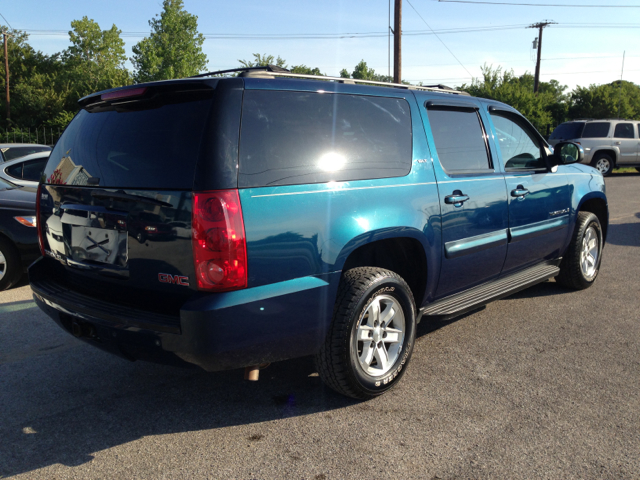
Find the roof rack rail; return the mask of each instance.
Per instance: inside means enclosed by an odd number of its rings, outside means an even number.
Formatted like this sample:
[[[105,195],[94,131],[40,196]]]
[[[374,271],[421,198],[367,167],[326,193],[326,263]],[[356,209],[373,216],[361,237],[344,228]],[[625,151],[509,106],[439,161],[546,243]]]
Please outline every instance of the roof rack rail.
[[[244,77],[256,77],[267,78],[284,77],[328,81],[332,81],[347,84],[360,84],[399,88],[411,90],[432,91],[469,96],[469,92],[460,91],[441,84],[436,85],[422,86],[359,79],[338,77],[291,73],[289,70],[273,65],[266,65],[268,66],[246,67],[210,72],[193,76],[188,78],[195,78],[239,72]]]
[[[289,72],[289,70],[283,68],[278,66],[269,64],[265,66],[247,67],[239,67],[241,68],[223,70],[204,73],[188,77],[189,78],[197,78],[223,74],[228,73],[244,72],[255,71],[282,72]]]

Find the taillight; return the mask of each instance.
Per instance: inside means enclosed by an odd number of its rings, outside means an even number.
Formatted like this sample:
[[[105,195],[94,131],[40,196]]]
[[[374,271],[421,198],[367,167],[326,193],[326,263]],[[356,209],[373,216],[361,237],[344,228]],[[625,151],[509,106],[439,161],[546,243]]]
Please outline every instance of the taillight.
[[[221,191],[201,192],[194,193],[193,200],[192,225],[192,242],[197,283],[199,289],[211,291],[225,291],[246,288],[247,284],[247,268],[246,245],[242,212],[238,190],[222,190]]]
[[[36,206],[36,225],[38,236],[38,240],[40,251],[42,256],[45,256],[44,244],[43,231],[43,227],[40,221],[41,215],[41,204],[42,184],[39,184],[37,189]]]

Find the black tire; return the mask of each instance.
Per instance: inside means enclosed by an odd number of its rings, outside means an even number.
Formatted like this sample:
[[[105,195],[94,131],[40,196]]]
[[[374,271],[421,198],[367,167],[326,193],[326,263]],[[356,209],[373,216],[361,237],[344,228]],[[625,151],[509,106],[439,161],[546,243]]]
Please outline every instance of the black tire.
[[[613,160],[610,155],[602,153],[597,153],[594,157],[591,163],[591,167],[592,166],[601,172],[604,177],[606,177],[610,175],[615,165]]]
[[[146,237],[141,233],[138,233],[136,237],[137,241],[142,244],[143,243],[146,241]]]
[[[338,291],[332,323],[323,346],[315,358],[317,370],[323,381],[331,388],[344,395],[358,399],[368,399],[381,395],[395,385],[403,375],[412,353],[416,328],[416,311],[414,299],[410,288],[402,278],[392,271],[370,267],[359,267],[344,272]],[[360,360],[371,353],[367,371]],[[372,336],[363,342],[358,337],[358,332]],[[368,327],[369,322],[375,324],[375,328]],[[399,339],[395,343],[392,338]]]
[[[556,278],[557,283],[569,288],[580,290],[590,287],[595,281],[597,277],[602,259],[603,241],[602,228],[597,216],[590,212],[579,212],[577,218],[575,227],[571,242],[561,263],[560,268],[560,273]],[[596,234],[593,238],[597,241],[596,251],[598,255],[592,263],[585,259],[584,255],[585,241],[585,236],[589,235],[590,228],[592,234]],[[585,270],[584,264],[590,267]]]
[[[637,172],[639,172],[640,174],[640,167],[636,167]]]
[[[18,251],[10,240],[0,237],[0,270],[2,277],[0,280],[0,291],[1,291],[11,288],[14,284],[20,280],[23,272]]]

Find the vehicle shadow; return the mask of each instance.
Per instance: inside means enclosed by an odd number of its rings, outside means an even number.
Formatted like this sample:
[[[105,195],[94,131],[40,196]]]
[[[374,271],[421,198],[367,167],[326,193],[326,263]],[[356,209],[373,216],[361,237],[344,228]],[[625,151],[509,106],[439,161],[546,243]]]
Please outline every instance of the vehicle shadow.
[[[3,447],[0,451],[0,477],[16,475],[59,463],[68,466],[76,466],[92,461],[94,453],[150,436],[218,429],[232,426],[251,425],[256,426],[246,437],[237,439],[249,443],[266,435],[264,422],[325,412],[359,403],[341,396],[323,386],[315,371],[311,357],[277,363],[262,371],[260,382],[242,381],[242,370],[213,373],[155,365],[141,362],[129,363],[82,345],[78,349],[87,361],[84,365],[65,355],[52,356],[54,374],[37,383],[32,379],[13,388],[33,388],[29,395],[49,397],[47,390],[58,392],[55,398],[49,398],[49,407],[43,406],[35,412],[17,406],[2,414],[3,421],[0,430]],[[35,376],[38,364],[22,370],[19,375]],[[0,400],[11,394],[5,390]],[[99,357],[99,363],[91,356]]]
[[[631,223],[609,224],[607,236],[607,243],[622,246],[633,246],[637,247],[640,246],[640,223],[636,222]],[[635,213],[636,217],[640,218],[640,213]]]

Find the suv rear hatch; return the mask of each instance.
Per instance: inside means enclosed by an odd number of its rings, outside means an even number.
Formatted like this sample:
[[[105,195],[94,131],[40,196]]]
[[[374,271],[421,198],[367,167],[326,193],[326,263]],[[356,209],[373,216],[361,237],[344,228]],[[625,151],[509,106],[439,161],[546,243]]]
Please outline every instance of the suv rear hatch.
[[[59,298],[66,296],[82,304],[96,301],[95,307],[104,311],[116,307],[147,312],[160,323],[174,323],[179,327],[179,309],[196,289],[191,238],[192,194],[199,161],[208,162],[215,151],[210,142],[216,81],[169,81],[94,95],[81,100],[82,109],[67,128],[52,153],[44,172],[39,197],[42,241],[45,257],[33,280],[35,288]]]

